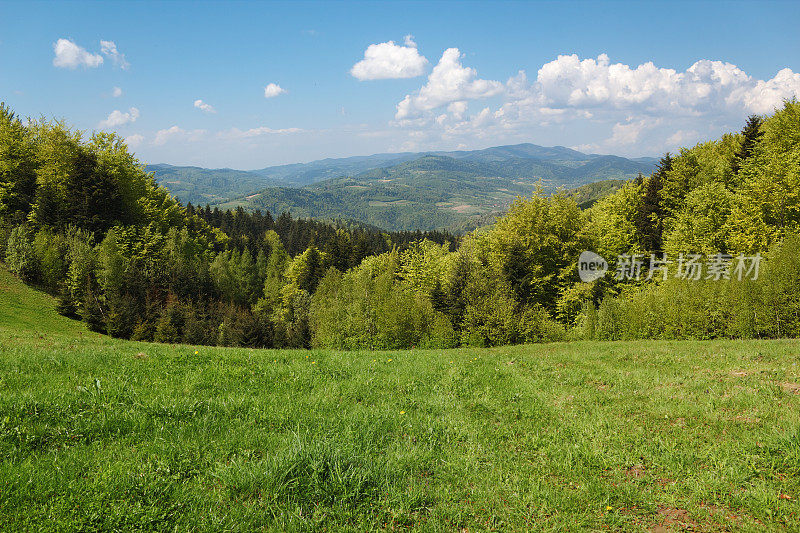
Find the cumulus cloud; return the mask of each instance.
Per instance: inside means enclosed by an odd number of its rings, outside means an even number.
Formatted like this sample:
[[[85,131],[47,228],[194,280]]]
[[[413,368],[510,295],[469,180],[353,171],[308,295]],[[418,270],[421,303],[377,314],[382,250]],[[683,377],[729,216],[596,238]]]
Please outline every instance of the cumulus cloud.
[[[139,118],[139,111],[136,107],[131,107],[128,112],[124,112],[117,110],[112,111],[105,120],[99,123],[99,128],[109,128],[123,125],[134,122]]]
[[[206,134],[206,130],[199,129],[193,130],[186,130],[174,124],[172,127],[157,131],[153,143],[155,145],[162,145],[175,140],[194,142],[200,140]]]
[[[746,113],[766,113],[781,105],[784,99],[800,93],[800,75],[784,68],[773,79],[765,81],[754,79],[737,66],[726,62],[703,59],[696,62],[682,73],[673,69],[656,67],[651,61],[633,68],[623,63],[611,63],[607,55],[602,54],[595,59],[581,59],[575,54],[561,56],[539,68],[536,82],[523,92],[523,97],[532,98],[543,106],[565,109],[585,109],[600,108],[625,110],[662,115],[673,113],[694,116],[722,111],[743,109]]]
[[[516,136],[523,140],[537,139],[541,142],[554,142],[552,137],[542,135],[543,131],[573,131],[573,137],[579,137],[589,129],[596,138],[605,131],[605,139],[580,146],[585,149],[607,150],[614,149],[630,153],[645,149],[657,152],[666,147],[697,140],[702,135],[715,136],[722,132],[740,128],[746,115],[770,113],[786,99],[800,95],[800,75],[787,68],[780,71],[770,80],[755,79],[732,63],[700,59],[683,71],[658,67],[650,61],[634,67],[621,63],[613,63],[605,53],[593,58],[582,59],[575,55],[562,55],[542,66],[532,81],[521,71],[504,82],[479,79],[474,69],[462,66],[458,49],[448,49],[424,85],[415,93],[407,95],[396,107],[395,125],[405,129],[412,144],[423,138],[426,142],[445,141],[453,144],[462,139],[480,139],[507,140]],[[502,97],[502,103],[494,109],[485,107],[470,115],[468,108],[469,101],[496,95]]]
[[[117,97],[121,97],[123,93],[122,89],[119,87],[114,87],[112,91],[112,96],[116,98]]]
[[[288,128],[276,129],[265,127],[252,128],[244,131],[234,127],[228,130],[219,133],[219,137],[229,139],[244,139],[258,137],[266,135],[280,135],[304,132],[305,130],[298,128]]]
[[[761,114],[770,113],[784,100],[800,95],[800,73],[794,73],[790,68],[784,68],[778,72],[776,76],[769,80],[757,80],[754,86],[750,83],[732,91],[726,100],[729,105],[740,105],[754,113]]]
[[[697,141],[700,135],[696,130],[683,130],[681,129],[669,136],[666,140],[666,146],[675,147],[687,145],[688,143]]]
[[[411,35],[407,35],[404,40],[404,46],[398,45],[391,41],[369,45],[364,54],[364,58],[353,66],[350,71],[352,76],[362,81],[368,80],[414,78],[423,74],[428,64],[428,60],[418,52],[416,43]]]
[[[128,69],[130,65],[126,59],[124,54],[120,54],[114,41],[110,41],[100,40],[101,48],[101,53],[112,60],[114,65],[124,70]]]
[[[428,77],[427,83],[412,95],[407,95],[397,106],[396,119],[401,120],[414,118],[440,107],[456,102],[490,97],[501,93],[504,89],[503,84],[498,81],[486,80],[478,78],[476,69],[463,66],[461,62],[462,55],[458,48],[448,48],[443,54],[440,60]]]
[[[216,113],[216,111],[212,105],[205,103],[202,99],[198,99],[194,101],[194,107],[208,113]]]
[[[125,141],[127,145],[131,148],[135,148],[139,146],[143,143],[145,139],[143,135],[138,134],[134,134],[129,136],[125,137]]]
[[[62,68],[75,69],[79,67],[88,68],[96,68],[103,64],[103,56],[91,53],[70,40],[61,38],[53,46],[55,55],[52,62],[55,67]]]
[[[612,136],[605,143],[610,146],[630,145],[638,142],[643,132],[654,128],[659,125],[660,120],[652,120],[642,119],[637,121],[633,121],[628,123],[616,123],[612,129]]]
[[[272,98],[288,92],[279,85],[275,83],[269,83],[264,89],[264,98]]]

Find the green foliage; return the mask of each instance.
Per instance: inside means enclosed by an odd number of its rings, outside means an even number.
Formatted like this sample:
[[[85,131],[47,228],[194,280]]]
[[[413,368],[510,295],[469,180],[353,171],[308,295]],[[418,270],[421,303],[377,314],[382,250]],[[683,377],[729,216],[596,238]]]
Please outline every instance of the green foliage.
[[[688,280],[671,277],[662,283],[632,288],[617,297],[608,297],[603,300],[597,313],[596,338],[606,340],[658,338],[663,339],[770,338],[800,336],[800,294],[797,289],[800,285],[800,237],[793,236],[771,248],[762,262],[757,280],[747,278],[740,280],[735,275],[729,280]]]
[[[30,282],[36,281],[38,274],[35,251],[33,243],[33,236],[31,230],[26,226],[17,226],[11,231],[6,248],[5,262],[8,266],[10,271],[20,277],[23,281]]]
[[[576,204],[577,193],[548,194],[521,175],[536,167],[606,170],[621,162],[598,156],[587,162],[565,149],[556,150],[564,160],[519,157],[521,147],[507,147],[467,158],[456,154],[427,156],[349,178],[320,183],[314,187],[330,195],[340,186],[355,198],[395,205],[393,188],[402,187],[404,205],[417,215],[416,204],[433,198],[446,209],[458,194],[483,195],[488,170],[518,182],[506,191],[509,196],[528,186],[530,197],[517,197],[504,217],[460,240],[441,232],[386,233],[362,226],[294,219],[290,216],[183,206],[145,172],[116,135],[96,134],[88,139],[60,123],[32,122],[24,126],[6,107],[0,107],[0,221],[7,265],[21,277],[59,296],[59,311],[82,320],[93,330],[139,340],[262,347],[319,347],[389,349],[408,347],[493,346],[574,338],[678,338],[777,337],[798,334],[797,267],[792,258],[796,245],[790,238],[800,229],[800,104],[791,100],[771,117],[751,117],[741,134],[725,136],[663,157],[653,175],[606,187],[590,187],[580,194],[603,196],[585,211]],[[609,276],[588,284],[577,279],[577,258],[583,250],[592,250],[609,259],[626,254],[648,254],[763,252],[768,259],[758,282],[618,281]]]
[[[620,190],[598,201],[588,212],[589,222],[587,226],[587,232],[598,253],[605,257],[615,257],[622,254],[642,252],[635,222],[642,205],[641,187],[633,182],[627,182]]]
[[[391,253],[378,256],[343,274],[334,269],[329,270],[321,282],[311,301],[310,317],[313,345],[325,347],[387,349],[417,345],[424,339],[431,343],[439,342],[433,332],[428,330],[430,325],[427,319],[434,316],[434,311],[421,295],[416,296],[396,279],[397,263],[397,253]],[[450,334],[440,320],[438,334]]]
[[[800,101],[787,101],[784,108],[765,120],[759,130],[760,136],[750,151],[750,156],[741,163],[740,178],[742,182],[741,190],[737,194],[730,220],[731,232],[730,240],[732,249],[738,251],[753,252],[764,249],[788,235],[796,234],[800,228]]]
[[[39,282],[44,289],[53,294],[57,293],[66,275],[68,267],[67,257],[68,253],[68,245],[64,234],[43,230],[36,233],[33,244],[34,251],[38,265],[39,275]]]
[[[0,219],[5,220],[13,224],[19,224],[24,222],[32,206],[36,188],[36,170],[37,166],[35,141],[30,129],[25,127],[20,119],[4,104],[0,102]]]
[[[239,207],[265,209],[276,213],[289,211],[298,216],[325,218],[346,218],[393,230],[474,228],[485,224],[486,219],[504,212],[517,196],[529,196],[535,192],[544,178],[555,189],[562,186],[573,187],[604,179],[630,178],[642,171],[649,171],[653,165],[611,156],[589,156],[574,151],[571,155],[560,154],[570,160],[517,157],[506,154],[476,154],[471,158],[451,155],[425,155],[384,168],[377,168],[354,175],[333,178],[301,188],[273,187],[219,205],[227,209]],[[581,195],[589,194],[585,201],[598,197],[603,191],[581,191]]]
[[[560,291],[576,279],[576,260],[581,251],[585,250],[589,243],[583,232],[586,222],[585,216],[579,209],[574,200],[560,193],[548,198],[539,193],[526,200],[518,199],[512,206],[507,215],[498,220],[497,224],[486,234],[488,249],[487,261],[498,272],[514,293],[517,300],[524,305],[536,303],[552,309]]]
[[[697,187],[687,194],[682,208],[674,218],[671,224],[672,228],[666,238],[664,250],[674,258],[681,252],[712,255],[718,252],[728,252],[731,228],[729,222],[735,195],[720,182],[710,182]]]

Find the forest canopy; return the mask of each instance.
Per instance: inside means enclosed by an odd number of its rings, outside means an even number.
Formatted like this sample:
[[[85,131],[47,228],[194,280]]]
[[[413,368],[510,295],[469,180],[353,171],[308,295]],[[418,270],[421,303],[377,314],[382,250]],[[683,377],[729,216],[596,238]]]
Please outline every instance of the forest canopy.
[[[794,99],[770,116],[751,116],[741,131],[663,156],[655,172],[610,188],[616,191],[582,210],[573,195],[538,192],[519,199],[494,224],[458,239],[444,232],[387,232],[343,222],[320,222],[258,212],[223,211],[180,204],[148,174],[117,135],[105,133],[84,134],[58,122],[22,119],[0,104],[0,253],[9,269],[25,281],[57,295],[59,312],[86,322],[93,329],[119,337],[162,342],[277,347],[395,348],[421,346],[495,345],[575,338],[685,338],[798,336],[800,327],[800,105]],[[578,255],[590,249],[612,262],[619,256],[641,257],[645,268],[661,257],[761,254],[765,261],[759,279],[687,280],[668,275],[651,279],[617,279],[610,274],[588,284],[578,279]]]

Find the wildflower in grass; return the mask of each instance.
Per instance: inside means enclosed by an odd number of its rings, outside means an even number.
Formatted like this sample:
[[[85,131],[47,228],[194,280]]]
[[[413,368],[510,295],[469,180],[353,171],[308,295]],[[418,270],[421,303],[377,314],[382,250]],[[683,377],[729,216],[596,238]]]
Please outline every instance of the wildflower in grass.
[[[389,358],[387,362],[391,362],[392,360],[392,358]]]
[[[316,364],[316,361],[312,361],[311,364]]]
[[[200,352],[196,350],[194,353],[196,354],[194,355],[198,355],[199,353]]]
[[[606,511],[610,511],[614,509],[613,508],[612,506],[607,506],[606,509]]]
[[[403,414],[405,414],[405,412],[406,411],[402,410],[400,412],[401,416]]]

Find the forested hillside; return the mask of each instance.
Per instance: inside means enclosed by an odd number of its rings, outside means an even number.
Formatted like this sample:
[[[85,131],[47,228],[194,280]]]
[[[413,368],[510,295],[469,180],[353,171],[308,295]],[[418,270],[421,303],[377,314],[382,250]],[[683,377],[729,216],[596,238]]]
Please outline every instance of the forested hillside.
[[[219,205],[223,208],[242,207],[250,210],[258,208],[275,212],[289,211],[299,216],[334,217],[350,218],[381,227],[399,230],[478,227],[487,215],[496,215],[506,211],[516,196],[529,196],[541,187],[550,194],[561,188],[573,188],[600,180],[633,178],[643,172],[650,172],[653,165],[612,156],[589,156],[566,149],[520,148],[534,145],[522,145],[464,153],[460,158],[443,155],[428,155],[389,167],[370,170],[352,177],[330,179],[301,188],[274,187]],[[565,159],[544,159],[528,155],[561,157]]]
[[[181,205],[144,170],[117,136],[101,133],[87,137],[58,123],[20,121],[6,106],[0,107],[0,213],[4,262],[19,277],[58,295],[60,312],[85,321],[89,327],[118,337],[194,344],[358,348],[394,348],[420,346],[494,345],[572,338],[782,337],[800,335],[800,104],[792,100],[770,117],[752,116],[742,131],[664,156],[653,174],[630,181],[583,211],[567,193],[549,195],[538,189],[520,199],[493,225],[457,241],[445,233],[384,234],[357,227],[335,226],[260,213],[230,212]],[[732,260],[739,254],[764,256],[757,279],[677,277],[679,262],[669,262],[658,276],[604,276],[590,283],[579,281],[577,263],[580,252],[593,249],[619,269],[618,255],[634,258],[644,272],[670,257],[695,254]],[[418,169],[428,176],[455,159],[431,157]],[[466,161],[456,168],[480,167],[488,163]],[[371,178],[395,180],[391,171]],[[441,180],[432,177],[430,188],[437,191]]]
[[[163,165],[150,165],[145,168],[154,173],[156,181],[184,203],[218,206],[223,209],[242,207],[249,210],[260,209],[278,213],[289,210],[294,216],[337,219],[346,218],[392,230],[477,228],[487,216],[505,212],[516,194],[530,195],[540,182],[551,193],[560,187],[573,188],[598,180],[635,178],[639,173],[650,174],[656,161],[648,158],[633,160],[618,157],[583,153],[563,147],[541,147],[530,143],[468,151],[387,154],[315,161],[311,163],[286,165],[245,172],[228,169],[209,169]]]
[[[227,201],[232,197],[242,197],[261,189],[266,186],[279,186],[285,183],[281,180],[270,179],[250,172],[230,169],[209,169],[198,167],[177,166],[162,164],[146,165],[146,170],[153,173],[156,178],[157,183],[168,189],[170,193],[184,203],[192,203],[197,205],[216,204]]]

